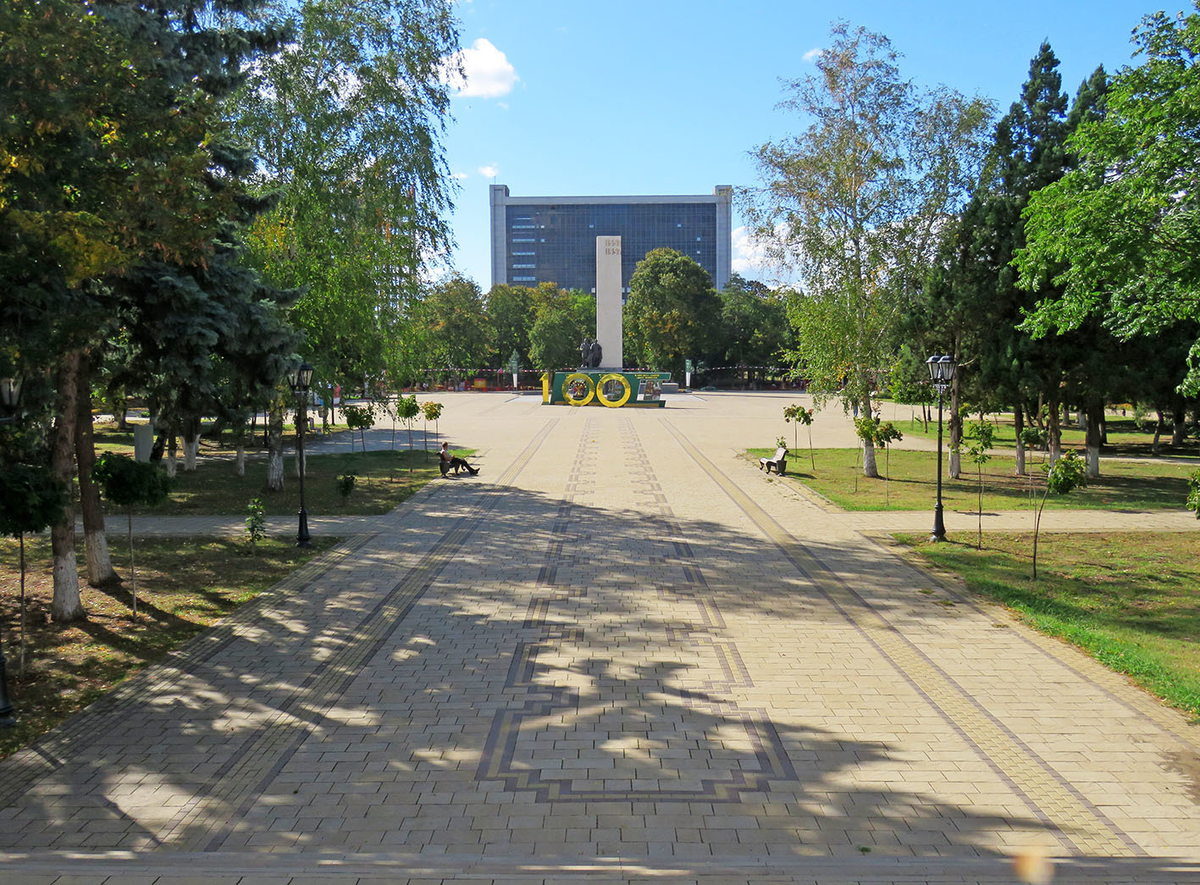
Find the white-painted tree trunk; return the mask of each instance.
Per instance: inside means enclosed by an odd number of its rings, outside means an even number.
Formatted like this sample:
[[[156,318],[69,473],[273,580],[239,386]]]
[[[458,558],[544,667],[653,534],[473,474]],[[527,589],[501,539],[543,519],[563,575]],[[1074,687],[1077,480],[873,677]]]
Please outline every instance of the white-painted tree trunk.
[[[245,477],[245,444],[239,443],[236,448],[236,473],[238,477]]]
[[[183,469],[185,473],[196,471],[200,440],[198,435],[192,439],[184,438],[184,464]]]

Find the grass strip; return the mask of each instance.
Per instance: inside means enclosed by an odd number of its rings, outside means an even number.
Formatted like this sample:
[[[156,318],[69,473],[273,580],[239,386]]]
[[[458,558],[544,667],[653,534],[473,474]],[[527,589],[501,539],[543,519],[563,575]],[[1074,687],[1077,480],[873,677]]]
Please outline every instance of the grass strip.
[[[1075,645],[1111,669],[1124,674],[1160,698],[1195,717],[1200,717],[1200,560],[1196,556],[1197,536],[1187,533],[1057,534],[1043,538],[1039,551],[1039,580],[1031,579],[1031,534],[987,533],[983,551],[959,543],[933,543],[921,537],[900,534],[895,537],[931,564],[958,575],[971,592],[1002,604],[1035,629]]]
[[[811,469],[807,449],[789,453],[786,479],[801,482],[847,511],[931,509],[936,498],[936,452],[892,450],[889,461],[885,451],[877,451],[878,479],[862,476],[861,453],[858,449],[820,449],[815,452],[816,470]],[[1187,494],[1187,478],[1194,466],[1153,461],[1102,461],[1102,476],[1067,496],[1050,496],[1046,509],[1148,510],[1153,509],[1183,509]],[[1016,476],[1013,457],[996,456],[983,467],[983,512],[1032,509],[1031,498],[1039,498],[1044,487],[1040,455],[1027,460],[1028,476]],[[950,479],[945,461],[943,467],[943,499],[946,509],[971,514],[978,511],[978,479],[974,465],[965,465],[960,479]],[[760,457],[772,455],[775,449],[749,449],[746,455],[756,465]],[[890,469],[890,479],[885,481],[885,472]]]
[[[140,616],[132,618],[128,586],[102,590],[87,587],[82,552],[78,555],[87,621],[61,625],[49,621],[52,579],[49,539],[26,539],[27,634],[24,675],[20,668],[19,615],[19,573],[17,541],[0,539],[0,615],[10,694],[18,716],[17,728],[0,730],[0,759],[41,736],[133,674],[156,661],[278,582],[287,574],[336,542],[328,537],[315,539],[312,549],[297,549],[291,541],[266,539],[251,552],[243,541],[226,538],[135,538]],[[125,575],[128,559],[114,552],[114,566]]]

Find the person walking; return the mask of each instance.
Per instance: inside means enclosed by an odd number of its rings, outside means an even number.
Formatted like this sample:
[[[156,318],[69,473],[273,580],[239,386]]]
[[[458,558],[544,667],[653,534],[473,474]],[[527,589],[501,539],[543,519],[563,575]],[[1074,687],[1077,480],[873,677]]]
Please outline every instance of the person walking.
[[[443,442],[439,452],[441,476],[445,477],[450,469],[453,469],[455,476],[459,474],[460,469],[465,469],[472,475],[477,475],[480,469],[471,467],[465,460],[459,457],[451,455],[448,448],[448,442]]]

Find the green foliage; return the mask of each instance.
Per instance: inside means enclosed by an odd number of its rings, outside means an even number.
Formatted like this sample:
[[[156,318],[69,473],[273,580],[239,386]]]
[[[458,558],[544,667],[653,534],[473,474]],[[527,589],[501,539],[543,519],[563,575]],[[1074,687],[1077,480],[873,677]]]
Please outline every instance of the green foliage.
[[[533,303],[533,290],[522,286],[496,285],[489,291],[486,301],[486,311],[494,336],[494,351],[497,358],[494,364],[498,366],[500,360],[507,361],[509,355],[515,351],[519,365],[528,365],[530,356],[530,333],[536,318]]]
[[[434,401],[426,401],[419,406],[426,421],[438,421],[444,410],[444,404]]]
[[[805,288],[788,299],[787,312],[799,343],[789,355],[818,397],[840,395],[848,406],[856,403],[867,407],[880,375],[892,366],[902,310],[918,288],[939,231],[967,194],[989,107],[944,89],[922,95],[900,75],[896,53],[886,37],[840,23],[833,26],[830,44],[815,61],[816,74],[785,84],[789,96],[780,106],[799,115],[808,125],[798,137],[758,147],[756,154],[764,184],[753,196],[749,214],[755,234],[776,263],[799,270]]]
[[[650,251],[638,264],[630,281],[630,293],[623,310],[626,358],[641,365],[682,375],[686,359],[697,357],[710,349],[721,312],[721,305],[706,271],[690,257],[671,249],[661,248]]]
[[[373,426],[375,419],[375,411],[373,405],[369,404],[362,405],[346,405],[342,407],[342,411],[345,416],[347,427],[353,431],[363,431]]]
[[[785,437],[779,436],[776,440],[776,447],[778,448],[787,449]]]
[[[255,223],[250,240],[255,265],[276,285],[306,288],[291,317],[306,336],[308,356],[330,383],[379,376],[386,367],[407,373],[428,366],[425,330],[415,316],[420,305],[419,272],[431,257],[448,251],[452,187],[443,141],[459,47],[454,11],[449,0],[302,0],[278,5],[294,37],[287,50],[252,66],[234,105],[236,130],[257,154],[260,191],[277,195],[277,206]]]
[[[734,273],[726,289],[718,293],[720,304],[720,322],[714,333],[712,349],[716,358],[726,365],[739,366],[765,366],[778,365],[783,350],[791,344],[785,301],[779,293],[771,291],[761,282],[746,280]]]
[[[812,444],[812,433],[811,428],[814,421],[815,408],[807,409],[797,404],[792,404],[784,408],[783,414],[786,423],[797,422],[794,431],[798,431],[798,426],[802,424],[809,428],[808,433],[810,445],[810,465],[815,472],[815,456]]]
[[[266,525],[265,510],[261,497],[254,497],[247,506],[247,517],[245,521],[245,532],[249,546],[253,549],[266,537]]]
[[[589,294],[577,291],[561,290],[551,284],[541,284],[532,293],[535,316],[530,332],[530,356],[533,364],[551,371],[579,365],[579,344],[584,337],[593,337],[596,327],[596,300]]]
[[[1052,465],[1042,465],[1046,474],[1047,492],[1059,495],[1065,495],[1077,488],[1086,485],[1086,462],[1075,452],[1067,451]]]
[[[1196,75],[1197,42],[1200,38],[1200,10],[1176,17],[1160,11],[1146,16],[1132,37],[1141,63],[1121,69],[1108,86],[1100,113],[1086,115],[1068,145],[1078,165],[1059,181],[1041,189],[1030,200],[1025,215],[1028,244],[1016,257],[1023,286],[1050,277],[1062,290],[1061,297],[1040,302],[1030,326],[1039,331],[1076,329],[1095,316],[1123,336],[1152,335],[1177,320],[1194,320],[1200,301],[1200,235],[1194,197],[1200,190],[1200,170],[1195,133],[1200,125],[1200,79]],[[1193,393],[1200,389],[1200,344],[1193,344],[1189,373],[1182,389]]]
[[[1044,429],[1034,426],[1029,426],[1022,429],[1020,433],[1020,439],[1022,443],[1026,448],[1031,449],[1044,450],[1047,444],[1047,434]]]
[[[139,505],[154,506],[166,500],[172,484],[164,470],[153,464],[138,462],[127,456],[106,451],[97,460],[93,474],[100,487],[105,498],[114,504],[126,508]]]
[[[792,404],[784,408],[783,415],[786,422],[795,421],[806,426],[811,426],[814,419],[815,409],[807,409],[797,404]]]
[[[1200,469],[1190,475],[1188,481],[1188,493],[1186,501],[1186,508],[1196,513],[1197,519],[1200,519]]]
[[[492,356],[494,333],[489,316],[485,309],[483,296],[477,284],[459,275],[454,275],[433,286],[426,296],[419,310],[420,320],[427,329],[427,344],[430,367],[448,370],[456,374],[464,371],[471,372],[488,364]]]
[[[1049,494],[1065,495],[1079,487],[1086,486],[1086,463],[1077,453],[1069,451],[1064,453],[1052,464],[1043,464],[1042,468],[1046,475],[1046,488],[1036,514],[1033,544],[1032,573],[1035,580],[1037,577],[1037,557],[1041,515]]]
[[[8,463],[0,467],[0,501],[4,502],[0,510],[0,534],[13,537],[42,531],[59,519],[67,500],[66,489],[49,468],[20,463]]]
[[[854,424],[858,437],[866,443],[879,446],[887,446],[891,443],[902,439],[904,434],[891,422],[884,422],[877,418],[864,417],[854,418]]]
[[[404,397],[400,397],[397,401],[396,408],[396,416],[407,424],[411,426],[411,422],[417,418],[420,413],[420,405],[415,394]]]
[[[337,489],[340,495],[343,506],[348,502],[349,497],[353,491],[356,483],[357,477],[355,473],[347,473],[336,477]]]

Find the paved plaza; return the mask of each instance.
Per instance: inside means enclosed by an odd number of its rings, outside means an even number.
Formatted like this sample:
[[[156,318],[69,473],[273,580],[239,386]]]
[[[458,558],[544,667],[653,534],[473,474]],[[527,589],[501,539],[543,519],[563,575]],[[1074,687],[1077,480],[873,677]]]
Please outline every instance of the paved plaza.
[[[544,407],[532,396],[449,394],[440,430],[453,446],[476,449],[481,476],[438,480],[388,516],[312,522],[314,532],[346,536],[344,543],[20,754],[0,763],[0,883],[303,883],[483,881],[534,883],[624,881],[1014,883],[1012,857],[1053,857],[1056,883],[1200,882],[1200,733],[1184,718],[1076,651],[934,581],[876,538],[886,530],[927,530],[931,514],[841,514],[756,469],[740,453],[785,433],[781,408],[798,396],[765,394],[675,395],[664,410]],[[1105,514],[1108,528],[1191,530],[1197,521],[1184,514]],[[818,418],[817,445],[853,445],[849,422],[825,412]],[[176,524],[172,530],[227,530],[235,520]],[[1045,517],[1048,530],[1073,528],[1076,512]],[[949,530],[973,530],[975,516],[949,514]],[[1004,515],[992,527],[1027,528]]]

